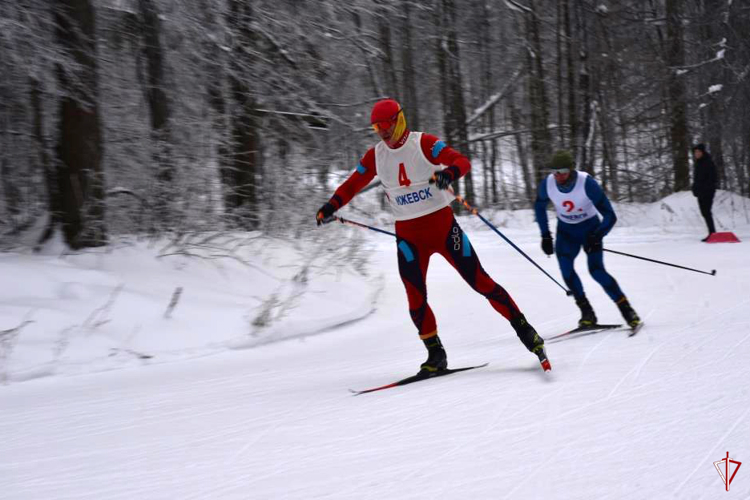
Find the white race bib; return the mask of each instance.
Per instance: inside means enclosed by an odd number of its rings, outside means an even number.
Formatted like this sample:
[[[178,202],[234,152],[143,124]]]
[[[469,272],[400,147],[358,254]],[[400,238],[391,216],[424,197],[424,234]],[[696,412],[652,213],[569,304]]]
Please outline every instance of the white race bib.
[[[396,220],[408,220],[432,213],[449,205],[455,198],[446,190],[442,191],[429,182],[435,172],[444,168],[433,164],[425,158],[421,148],[422,132],[410,132],[409,136],[403,145],[396,149],[391,149],[382,141],[375,146],[375,158],[377,175],[383,185]]]
[[[593,202],[586,193],[585,188],[585,184],[588,174],[584,172],[577,172],[577,177],[576,182],[570,193],[562,193],[558,188],[553,173],[547,177],[546,184],[548,196],[553,203],[556,210],[558,219],[569,224],[577,224],[589,219],[597,216],[597,212]]]

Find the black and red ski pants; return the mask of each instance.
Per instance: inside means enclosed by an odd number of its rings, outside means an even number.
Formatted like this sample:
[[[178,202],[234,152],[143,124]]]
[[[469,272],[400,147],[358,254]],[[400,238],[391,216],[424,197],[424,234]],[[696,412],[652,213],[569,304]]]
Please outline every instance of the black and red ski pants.
[[[496,283],[484,270],[468,238],[455,220],[452,210],[450,206],[424,216],[406,221],[397,221],[395,225],[397,240],[399,273],[406,289],[410,314],[422,340],[435,336],[437,332],[435,317],[427,301],[426,277],[430,258],[434,253],[439,253],[457,270],[462,277],[474,290],[487,298],[493,308],[509,320],[513,319],[521,315],[520,310],[505,289]]]

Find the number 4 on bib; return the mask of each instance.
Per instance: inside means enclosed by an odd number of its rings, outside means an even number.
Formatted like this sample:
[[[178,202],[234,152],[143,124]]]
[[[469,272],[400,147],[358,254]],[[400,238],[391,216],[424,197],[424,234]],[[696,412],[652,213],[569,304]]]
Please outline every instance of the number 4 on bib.
[[[409,187],[411,183],[410,179],[407,176],[404,163],[400,163],[399,166],[399,176],[398,174],[399,185]]]

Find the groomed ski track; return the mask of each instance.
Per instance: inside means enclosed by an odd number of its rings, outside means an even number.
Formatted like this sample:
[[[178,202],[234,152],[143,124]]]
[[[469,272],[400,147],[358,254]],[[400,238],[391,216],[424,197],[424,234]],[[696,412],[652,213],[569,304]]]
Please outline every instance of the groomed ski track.
[[[482,369],[353,398],[347,389],[378,386],[414,373],[426,354],[410,323],[391,239],[372,233],[376,265],[386,276],[375,314],[322,335],[176,362],[78,376],[52,377],[0,386],[0,498],[7,499],[390,499],[582,499],[749,498],[750,492],[750,262],[747,244],[703,245],[692,235],[657,235],[617,229],[604,245],[657,259],[719,270],[715,278],[606,254],[605,262],[647,325],[635,338],[620,329],[549,345],[552,375],[544,375],[535,356],[525,351],[508,324],[439,257],[432,259],[428,279],[429,298],[452,366],[491,363]],[[573,301],[493,234],[462,222],[487,271],[509,291],[543,337],[573,328],[578,316]],[[576,266],[601,322],[620,322],[618,311],[587,273],[583,253]],[[557,278],[556,260],[542,257],[534,227],[506,233]],[[728,494],[712,463],[727,453],[743,463]],[[330,233],[359,229],[335,226]]]

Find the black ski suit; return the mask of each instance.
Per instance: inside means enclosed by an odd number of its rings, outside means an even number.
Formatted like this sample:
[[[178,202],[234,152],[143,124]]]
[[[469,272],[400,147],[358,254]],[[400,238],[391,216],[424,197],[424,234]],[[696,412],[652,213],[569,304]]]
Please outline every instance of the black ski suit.
[[[701,158],[694,161],[694,172],[692,190],[693,194],[698,198],[698,202],[701,213],[706,222],[709,233],[716,233],[711,210],[716,189],[718,184],[717,169],[711,158],[709,153],[704,152]]]

